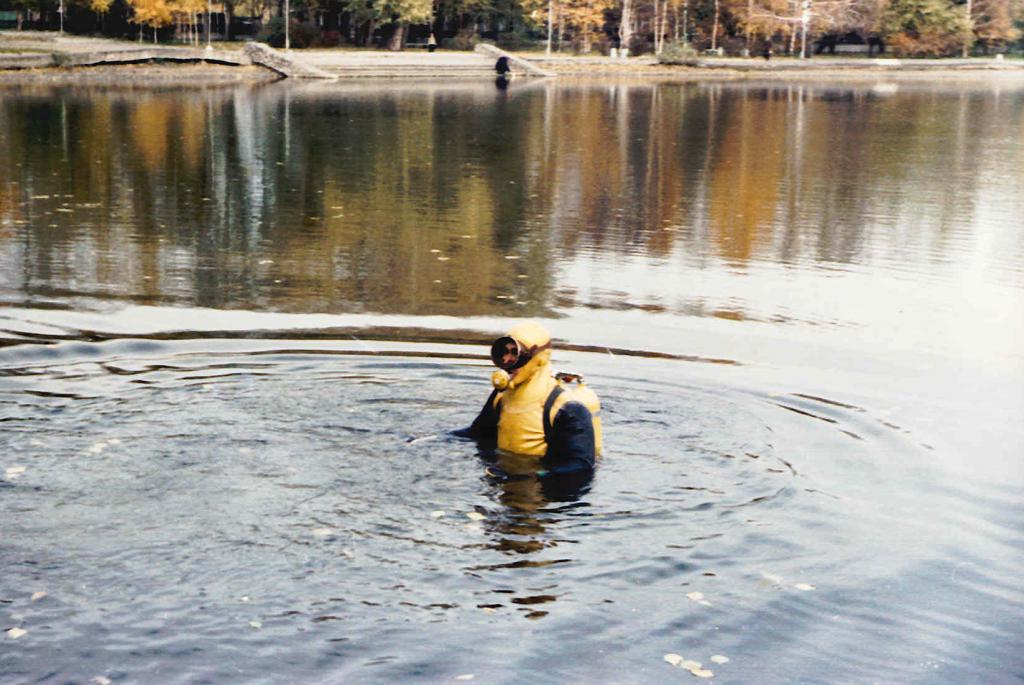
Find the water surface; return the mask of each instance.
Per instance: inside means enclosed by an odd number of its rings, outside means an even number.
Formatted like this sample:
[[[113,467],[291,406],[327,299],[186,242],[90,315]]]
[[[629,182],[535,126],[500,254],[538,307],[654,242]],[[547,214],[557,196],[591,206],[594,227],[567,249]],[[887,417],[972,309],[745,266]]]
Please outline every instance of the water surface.
[[[3,427],[0,628],[28,631],[4,637],[0,673],[13,682],[281,682],[444,682],[472,674],[475,682],[672,682],[693,677],[661,659],[669,652],[702,662],[722,682],[1013,682],[1024,670],[1018,617],[1024,607],[1020,414],[1024,408],[1024,88],[1015,85],[646,83],[605,82],[469,84],[275,85],[212,90],[18,89],[0,98],[0,423]],[[555,365],[584,373],[603,399],[607,453],[592,484],[572,492],[490,479],[483,470],[493,457],[443,432],[468,423],[488,392],[484,342],[521,317],[541,317],[558,338]]]

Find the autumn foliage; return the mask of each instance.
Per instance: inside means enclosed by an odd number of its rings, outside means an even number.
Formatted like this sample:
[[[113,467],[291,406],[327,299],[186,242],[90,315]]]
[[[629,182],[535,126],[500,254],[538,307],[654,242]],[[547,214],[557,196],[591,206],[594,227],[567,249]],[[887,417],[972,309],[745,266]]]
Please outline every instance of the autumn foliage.
[[[691,46],[695,49],[720,48],[730,55],[745,50],[757,55],[763,44],[771,42],[775,54],[798,54],[805,37],[809,53],[818,39],[873,41],[899,56],[937,56],[967,54],[973,49],[984,51],[1023,48],[1024,0],[290,0],[290,25],[302,26],[315,35],[307,42],[317,45],[321,32],[333,34],[332,46],[340,41],[402,49],[411,36],[422,42],[432,31],[445,48],[470,49],[479,39],[492,39],[514,48],[550,46],[551,51],[608,52],[610,48],[628,48],[633,55],[652,51],[660,54],[668,46]],[[177,39],[196,43],[208,7],[207,0],[64,0],[100,16],[126,12],[130,24],[154,30],[177,24]],[[228,24],[234,15],[260,17],[266,28],[273,20],[283,26],[284,2],[276,0],[220,0],[212,4],[212,12],[225,14]],[[5,0],[19,8],[42,8],[53,0]]]

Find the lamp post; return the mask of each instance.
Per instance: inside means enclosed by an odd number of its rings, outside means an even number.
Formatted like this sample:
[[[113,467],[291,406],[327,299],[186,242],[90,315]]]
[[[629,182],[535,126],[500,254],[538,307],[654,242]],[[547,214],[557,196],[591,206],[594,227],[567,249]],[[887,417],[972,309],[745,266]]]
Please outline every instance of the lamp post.
[[[211,0],[207,0],[206,29],[207,48],[208,50],[212,49],[211,40],[212,16],[212,7]]]
[[[60,0],[60,3],[58,11],[60,20],[60,34],[63,35],[64,31],[64,0]]]
[[[290,50],[290,0],[285,0],[285,15],[284,19],[285,39],[285,50]]]

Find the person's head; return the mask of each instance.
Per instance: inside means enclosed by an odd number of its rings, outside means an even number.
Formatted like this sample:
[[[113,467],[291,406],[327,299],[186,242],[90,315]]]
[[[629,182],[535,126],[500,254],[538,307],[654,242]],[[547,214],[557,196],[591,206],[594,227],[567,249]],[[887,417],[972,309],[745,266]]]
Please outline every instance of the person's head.
[[[534,322],[525,322],[514,327],[505,335],[495,340],[491,347],[491,361],[501,370],[507,373],[515,384],[521,384],[534,375],[540,368],[549,364],[551,353],[551,336],[543,326]]]

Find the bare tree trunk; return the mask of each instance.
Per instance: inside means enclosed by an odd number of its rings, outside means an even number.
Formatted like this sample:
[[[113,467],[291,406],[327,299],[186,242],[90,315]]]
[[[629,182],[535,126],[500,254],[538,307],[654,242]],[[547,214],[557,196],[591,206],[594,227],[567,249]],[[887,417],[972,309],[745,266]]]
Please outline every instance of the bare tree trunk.
[[[619,47],[629,49],[632,42],[633,32],[633,0],[623,0],[622,8],[622,12],[619,29]]]
[[[746,22],[746,35],[745,46],[749,57],[752,43],[751,22],[753,11],[753,0],[747,0]]]
[[[653,0],[652,29],[653,43],[655,52],[657,52],[657,32],[658,18],[659,0]]]
[[[669,37],[669,0],[665,0],[662,4],[662,49],[665,50],[665,39]]]
[[[661,36],[662,18],[661,14],[662,6],[661,0],[654,0],[653,30],[654,36],[654,49],[656,54],[660,54],[662,49],[661,46]]]
[[[803,0],[801,11],[801,59],[806,58],[806,50],[807,32],[810,19],[810,0]]]
[[[403,22],[398,24],[390,38],[388,46],[388,49],[392,51],[399,51],[404,50],[407,27],[406,23]]]
[[[233,1],[223,1],[222,5],[225,15],[225,39],[229,41],[233,39],[232,25],[232,21],[234,17],[235,9]]]
[[[552,51],[553,18],[554,4],[554,0],[548,0],[547,29],[547,38],[545,54],[550,55]]]
[[[973,33],[974,25],[972,15],[972,0],[967,0],[965,5],[967,24],[969,29],[964,38],[964,43],[962,49],[962,57],[967,59],[969,52],[970,44]]]
[[[712,35],[711,49],[713,50],[717,49],[717,39],[719,20],[720,0],[715,0],[714,5],[714,17]]]

